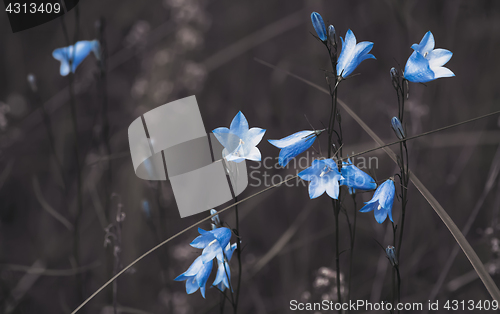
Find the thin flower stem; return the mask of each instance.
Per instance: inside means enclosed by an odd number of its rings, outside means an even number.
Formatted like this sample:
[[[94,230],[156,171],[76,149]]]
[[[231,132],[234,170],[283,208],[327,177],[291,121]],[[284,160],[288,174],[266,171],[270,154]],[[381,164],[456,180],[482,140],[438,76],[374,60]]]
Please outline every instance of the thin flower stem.
[[[356,193],[353,193],[352,196],[354,208],[353,206],[353,215],[354,215],[351,233],[350,234],[350,249],[349,270],[348,279],[347,294],[347,298],[348,302],[350,300],[351,292],[351,282],[352,274],[353,262],[354,250],[355,236],[357,217],[357,210]],[[347,212],[346,215],[347,217]]]
[[[241,284],[242,271],[241,252],[240,234],[239,229],[239,221],[238,202],[237,198],[235,195],[234,202],[236,221],[237,250],[238,266],[238,280],[236,294],[234,304],[234,313],[236,314],[238,306]]]
[[[337,293],[338,303],[341,303],[341,293],[340,288],[341,284],[340,279],[340,263],[339,242],[339,210],[336,210],[338,205],[337,206],[338,201],[334,199],[332,199],[332,205],[334,210],[335,222],[335,240],[336,246],[335,244],[336,260],[336,273]]]

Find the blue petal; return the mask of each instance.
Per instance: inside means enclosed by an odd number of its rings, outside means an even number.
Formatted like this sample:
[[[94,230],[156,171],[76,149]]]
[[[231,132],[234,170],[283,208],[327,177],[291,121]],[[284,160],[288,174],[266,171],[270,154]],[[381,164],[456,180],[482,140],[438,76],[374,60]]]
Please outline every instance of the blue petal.
[[[381,207],[374,210],[374,214],[376,221],[380,224],[384,222],[386,220],[387,216],[387,211],[385,208]]]
[[[344,165],[341,170],[342,175],[344,179],[340,181],[340,184],[356,189],[361,190],[371,190],[376,189],[377,185],[371,176],[370,176],[360,169],[353,165]]]
[[[416,51],[414,51],[408,60],[405,67],[404,76],[406,80],[417,83],[422,83],[431,81],[435,79],[434,73],[430,68],[428,60],[424,58],[421,54]]]
[[[316,12],[314,12],[311,14],[311,18],[313,26],[318,36],[322,41],[326,41],[327,39],[326,30],[324,22],[320,14]]]
[[[201,256],[200,256],[196,258],[190,266],[182,275],[185,275],[186,277],[190,277],[195,275],[201,271],[199,270],[202,270],[204,262]]]
[[[373,210],[378,208],[379,204],[378,201],[377,201],[370,203],[366,203],[366,205],[360,209],[360,212],[369,212]]]
[[[432,69],[434,73],[435,79],[439,78],[448,77],[454,77],[455,75],[452,71],[447,68],[443,67],[438,67]]]
[[[267,130],[256,127],[253,127],[248,131],[243,139],[245,143],[245,145],[254,146],[255,146],[260,143],[266,131]]]
[[[382,184],[380,188],[382,190],[383,194],[381,194],[380,198],[380,202],[383,208],[384,208],[389,211],[393,210],[392,209],[393,202],[395,193],[395,187],[394,182],[390,179],[389,179]]]
[[[354,35],[351,30],[347,31],[345,43],[342,39],[343,46],[341,54],[340,54],[337,66],[337,75],[344,77],[344,78],[350,75],[362,61],[370,58],[375,59],[375,58],[372,54],[368,54],[371,50],[373,46],[373,42],[361,42],[356,45],[356,39]]]
[[[190,244],[193,247],[200,249],[204,249],[208,244],[214,240],[215,240],[215,237],[211,234],[203,234],[194,239]]]
[[[228,128],[224,127],[221,127],[214,129],[212,132],[222,146],[227,147],[228,147],[230,138],[228,135],[230,132],[230,130]]]
[[[328,181],[326,185],[326,191],[329,196],[334,199],[338,199],[339,191],[339,183],[338,179],[332,179]]]
[[[223,260],[222,254],[222,250],[220,246],[218,241],[215,239],[211,242],[205,247],[201,256],[204,263],[208,263],[212,261],[216,256],[218,260]]]
[[[312,162],[311,166],[300,172],[298,175],[300,178],[306,181],[310,181],[321,173],[321,169],[324,165],[321,160],[316,159]]]
[[[356,40],[355,36],[351,30],[349,29],[346,34],[345,42],[341,36],[342,44],[342,50],[337,63],[337,75],[345,77],[349,76],[346,74],[348,65],[355,57],[354,53],[356,45]]]
[[[205,286],[209,276],[212,270],[213,264],[213,263],[211,260],[210,262],[204,263],[202,269],[197,273],[195,278],[198,283],[199,287]]]
[[[425,58],[429,60],[429,65],[432,69],[436,67],[441,67],[447,63],[451,58],[453,54],[451,51],[444,49],[435,49],[428,53],[427,57]]]
[[[190,277],[186,282],[186,290],[187,294],[191,294],[195,292],[199,289],[199,286],[197,282],[195,277]]]
[[[305,130],[307,131],[301,131],[288,136],[279,140],[269,140],[267,141],[276,147],[281,149],[294,144],[298,142],[303,141],[305,137],[306,138],[312,137],[313,136],[311,135],[315,133],[315,131]]]
[[[225,248],[229,242],[232,234],[230,229],[225,227],[221,227],[214,230],[210,231],[218,241],[220,245],[220,246]]]
[[[231,123],[230,128],[231,133],[232,133],[240,138],[243,138],[245,133],[249,131],[249,127],[247,119],[245,117],[241,111],[239,111],[235,117],[233,119]]]
[[[291,159],[292,159],[296,156],[305,151],[312,146],[317,136],[313,135],[294,144],[286,147],[281,150],[279,156],[279,164],[283,167],[285,167]]]
[[[435,42],[433,34],[429,30],[424,36],[421,41],[420,44],[413,44],[411,48],[423,55],[433,50],[435,45]]]
[[[225,251],[225,255],[227,260],[230,261],[234,252],[237,247],[237,243],[233,243],[232,245],[227,244]]]
[[[310,198],[311,200],[320,196],[325,192],[327,187],[326,180],[318,176],[316,176],[310,181],[308,189]]]

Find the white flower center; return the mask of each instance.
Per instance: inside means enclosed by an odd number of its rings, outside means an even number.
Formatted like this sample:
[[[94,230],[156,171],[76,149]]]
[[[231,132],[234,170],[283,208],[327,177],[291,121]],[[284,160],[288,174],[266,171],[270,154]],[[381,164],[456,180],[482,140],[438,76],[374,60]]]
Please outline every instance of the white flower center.
[[[380,210],[382,207],[379,203],[377,210]]]
[[[428,53],[429,52],[426,52],[423,54],[424,58],[427,57]]]
[[[216,239],[212,241],[207,245],[210,246],[218,241]]]
[[[322,177],[331,171],[333,170],[328,166],[325,166],[320,174],[320,177]]]

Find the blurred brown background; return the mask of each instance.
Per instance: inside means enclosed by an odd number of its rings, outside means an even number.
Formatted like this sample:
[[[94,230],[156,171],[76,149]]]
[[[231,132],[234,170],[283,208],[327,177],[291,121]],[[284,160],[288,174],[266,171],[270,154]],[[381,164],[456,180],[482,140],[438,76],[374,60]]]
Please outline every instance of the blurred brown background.
[[[127,216],[123,222],[120,262],[123,267],[158,243],[204,217],[205,213],[180,220],[169,182],[146,182],[135,176],[128,150],[127,127],[137,116],[157,106],[195,93],[207,131],[228,125],[240,109],[251,125],[268,129],[259,147],[263,156],[278,156],[278,150],[266,141],[311,128],[304,115],[317,130],[328,122],[329,96],[301,82],[255,61],[257,57],[326,88],[323,70],[328,68],[326,49],[311,36],[310,12],[316,11],[343,36],[350,27],[360,41],[374,41],[373,53],[377,59],[363,62],[354,72],[361,74],[340,84],[339,95],[386,143],[395,139],[389,119],[397,113],[397,99],[390,80],[390,67],[403,68],[413,45],[430,29],[434,34],[437,48],[447,48],[455,54],[447,66],[457,75],[423,85],[411,84],[407,112],[408,134],[413,135],[498,110],[499,91],[500,7],[499,1],[295,1],[222,1],[218,0],[110,1],[80,1],[79,40],[97,39],[96,20],[104,18],[107,61],[107,123],[103,113],[103,83],[96,60],[92,55],[76,70],[75,81],[83,187],[83,212],[79,222],[79,269],[75,263],[73,223],[77,214],[74,143],[67,78],[59,76],[59,62],[52,58],[52,50],[66,45],[59,19],[20,33],[12,34],[5,14],[0,14],[0,304],[5,313],[68,313],[112,276],[112,247],[104,248],[105,229],[115,218],[119,205]],[[335,296],[330,270],[334,268],[334,218],[328,196],[309,201],[307,188],[282,186],[240,205],[240,227],[243,244],[243,279],[239,313],[288,313],[290,300],[313,300]],[[410,142],[410,166],[459,226],[464,227],[475,206],[480,209],[467,238],[497,282],[500,188],[498,177],[499,117],[492,117]],[[117,280],[118,298],[121,313],[219,313],[219,292],[208,288],[206,301],[199,292],[186,296],[184,282],[173,282],[201,252],[188,244],[198,233],[193,229],[150,255]],[[419,192],[410,187],[404,246],[401,254],[402,302],[426,302],[456,242]],[[377,243],[391,245],[387,222],[379,226],[371,214],[359,214],[350,298],[377,302],[391,298],[390,265]],[[439,299],[483,300],[491,298],[461,251],[438,293]],[[344,112],[342,118],[346,154],[375,147],[374,141]],[[378,158],[379,169],[369,170],[378,181],[398,173],[397,167],[381,150],[368,155]],[[111,286],[91,301],[81,313],[111,313]],[[40,108],[43,103],[50,117],[56,151],[66,179],[64,186],[51,150]],[[292,237],[267,263],[259,262],[287,230],[295,231]],[[341,251],[349,248],[347,225],[342,215]],[[75,11],[63,16],[72,37],[75,29]],[[31,72],[37,77],[38,95],[32,92],[25,78]],[[231,209],[220,217],[234,228],[234,213]],[[296,174],[296,169],[271,169],[268,174]],[[348,269],[348,253],[342,253],[341,268],[345,275]],[[109,156],[104,133],[106,122],[109,126]],[[84,291],[79,292],[75,271],[80,273]],[[248,187],[243,196],[249,196],[263,187]],[[371,197],[370,193],[358,196],[358,206]],[[233,285],[236,277],[236,259],[232,259]],[[393,212],[399,218],[400,204],[396,199]],[[143,201],[150,202],[150,214],[143,210]],[[346,209],[352,215],[352,204],[348,198]],[[317,141],[326,148],[326,136]]]

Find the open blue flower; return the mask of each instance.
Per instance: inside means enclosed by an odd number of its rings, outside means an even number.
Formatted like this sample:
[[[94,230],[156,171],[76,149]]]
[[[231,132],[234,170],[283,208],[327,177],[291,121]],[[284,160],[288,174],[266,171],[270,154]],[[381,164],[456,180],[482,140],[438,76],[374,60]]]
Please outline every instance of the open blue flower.
[[[218,268],[217,272],[216,277],[213,283],[213,286],[217,286],[220,291],[224,291],[226,287],[227,288],[231,288],[229,283],[231,274],[229,264],[228,264],[232,257],[234,251],[237,247],[237,243],[230,244],[228,243],[224,251],[225,258],[224,262],[218,261]]]
[[[356,68],[361,62],[367,59],[377,59],[371,54],[369,54],[374,44],[371,42],[361,42],[356,45],[356,38],[352,31],[349,29],[346,34],[345,42],[341,36],[342,44],[342,50],[337,63],[337,75],[344,78],[350,75]]]
[[[298,174],[300,178],[306,181],[310,181],[309,186],[309,195],[311,199],[317,198],[326,191],[329,196],[334,199],[338,199],[339,189],[339,181],[343,178],[338,170],[337,165],[332,159],[317,159],[312,162],[311,166]]]
[[[100,43],[96,40],[92,41],[80,41],[73,45],[66,47],[55,49],[52,54],[55,59],[61,61],[60,71],[60,75],[65,76],[69,74],[70,70],[70,62],[71,64],[71,72],[74,73],[76,69],[92,51],[98,60],[100,59]]]
[[[212,260],[216,257],[218,261],[224,261],[222,248],[225,248],[229,242],[231,237],[231,230],[225,227],[221,227],[210,231],[206,231],[198,227],[198,231],[201,235],[196,238],[192,241],[190,245],[196,248],[203,249],[202,258],[205,263],[206,263]]]
[[[348,161],[343,163],[341,170],[341,174],[343,178],[340,181],[340,185],[344,185],[349,187],[350,194],[355,193],[355,190],[362,190],[366,191],[376,189],[377,185],[373,178],[369,175],[357,167],[348,159]]]
[[[311,18],[313,26],[320,40],[325,41],[327,40],[327,37],[325,25],[323,20],[320,14],[316,12],[312,12],[314,13],[311,13]]]
[[[453,72],[447,68],[443,67],[451,58],[453,54],[451,51],[444,49],[434,49],[435,45],[434,35],[429,31],[424,36],[419,44],[413,44],[411,47],[414,51],[406,63],[404,74],[404,78],[411,82],[420,83],[424,83],[443,77],[451,77],[455,76]]]
[[[205,296],[206,283],[211,272],[212,271],[213,263],[212,261],[205,263],[203,260],[202,256],[199,256],[191,265],[186,271],[174,279],[176,281],[186,281],[186,290],[187,294],[191,294],[195,292],[199,289],[204,299]]]
[[[389,215],[390,221],[393,221],[392,214],[392,207],[394,199],[395,191],[395,187],[393,179],[388,179],[378,187],[370,201],[365,203],[366,205],[362,208],[361,208],[360,212],[369,212],[374,210],[375,219],[379,223],[383,223]]]
[[[238,163],[246,159],[256,161],[261,161],[261,154],[259,150],[256,146],[262,139],[266,130],[256,127],[249,129],[249,124],[242,112],[240,111],[231,122],[230,129],[223,127],[218,128],[212,131],[215,136],[218,140],[225,148],[223,151],[223,155],[226,160]]]
[[[281,149],[279,154],[279,158],[278,163],[283,167],[287,165],[289,161],[299,154],[311,147],[315,140],[324,130],[314,131],[307,130],[295,133],[284,138],[279,140],[268,140],[271,144]]]

